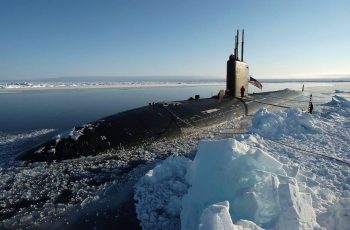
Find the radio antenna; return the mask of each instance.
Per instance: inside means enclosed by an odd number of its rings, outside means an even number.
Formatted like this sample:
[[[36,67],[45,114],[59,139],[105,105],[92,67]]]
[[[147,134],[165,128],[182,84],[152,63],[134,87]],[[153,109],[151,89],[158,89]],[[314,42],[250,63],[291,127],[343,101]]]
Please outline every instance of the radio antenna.
[[[243,59],[244,47],[244,28],[242,31],[242,35],[241,50],[241,60],[243,63]]]

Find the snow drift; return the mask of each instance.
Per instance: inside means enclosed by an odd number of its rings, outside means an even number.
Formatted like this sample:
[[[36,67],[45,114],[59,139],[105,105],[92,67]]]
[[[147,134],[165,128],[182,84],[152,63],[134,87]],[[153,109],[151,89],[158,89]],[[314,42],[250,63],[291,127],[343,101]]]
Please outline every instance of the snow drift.
[[[284,111],[270,112],[265,108],[261,108],[252,119],[252,127],[249,132],[260,134],[259,135],[275,139],[278,139],[286,135],[298,136],[306,134],[318,133],[322,132],[320,128],[315,124],[315,118],[310,114],[303,112],[299,109],[289,109]],[[293,130],[293,132],[290,131]]]
[[[297,109],[272,112],[266,109],[259,110],[252,120],[252,126],[248,135],[239,135],[234,139],[199,141],[196,157],[192,160],[181,157],[171,157],[145,175],[138,183],[135,188],[136,211],[144,229],[181,229],[214,229],[346,229],[349,224],[349,170],[348,165],[325,158],[302,152],[301,149],[348,160],[350,148],[348,128],[350,124],[348,120],[350,109],[349,101],[342,97],[335,96],[332,101],[319,107],[317,113],[312,115]],[[272,140],[277,139],[298,149],[287,148]]]
[[[296,177],[291,177],[285,172],[281,163],[267,153],[257,148],[253,148],[233,139],[227,139],[216,141],[201,141],[195,158],[192,162],[181,158],[177,161],[172,157],[145,175],[136,186],[135,195],[137,202],[137,212],[144,229],[154,229],[160,226],[159,219],[162,225],[174,226],[171,218],[167,220],[166,216],[178,216],[181,209],[181,229],[197,229],[200,225],[202,229],[209,229],[204,226],[211,226],[215,229],[220,226],[229,226],[234,229],[221,206],[227,207],[231,205],[229,212],[230,220],[236,223],[240,220],[248,220],[264,228],[289,229],[312,229],[318,226],[315,213],[312,207],[312,199],[310,195],[301,191]],[[215,207],[208,207],[216,204],[220,206],[219,211],[214,211]],[[182,198],[180,207],[180,195],[187,193]],[[208,216],[217,214],[219,218]]]
[[[347,100],[343,97],[335,95],[336,96],[333,96],[331,101],[327,103],[323,104],[329,108],[322,114],[326,117],[332,119],[339,119],[339,115],[341,116],[348,117],[346,118],[350,117],[350,101]]]
[[[137,215],[143,229],[180,229],[179,221],[179,214],[181,210],[181,201],[183,196],[188,190],[188,185],[185,179],[185,175],[191,161],[187,158],[183,157],[169,157],[164,162],[148,172],[145,176],[141,178],[135,188],[135,200],[138,201],[136,205]]]

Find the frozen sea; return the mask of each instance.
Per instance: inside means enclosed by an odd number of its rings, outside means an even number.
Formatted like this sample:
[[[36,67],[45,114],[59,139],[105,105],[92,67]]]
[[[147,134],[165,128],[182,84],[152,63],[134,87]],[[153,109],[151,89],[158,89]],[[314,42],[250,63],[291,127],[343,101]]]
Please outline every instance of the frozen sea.
[[[285,103],[294,109],[282,112],[275,108],[260,111],[253,118],[247,117],[197,131],[185,137],[157,142],[137,149],[108,151],[97,156],[59,162],[26,164],[12,160],[18,153],[75,126],[119,112],[148,104],[149,102],[182,100],[198,94],[202,97],[210,97],[225,87],[225,82],[208,81],[192,82],[180,81],[176,82],[121,82],[28,83],[0,83],[0,216],[0,228],[14,229],[23,228],[77,229],[83,227],[87,229],[103,229],[123,225],[125,219],[137,216],[144,229],[180,229],[197,229],[190,226],[201,225],[203,230],[207,226],[218,227],[221,223],[225,226],[245,226],[284,229],[282,217],[294,209],[284,209],[283,202],[291,202],[308,211],[303,221],[312,229],[346,229],[350,194],[349,166],[333,160],[306,155],[297,150],[277,144],[279,142],[349,161],[350,140],[348,131],[349,119],[350,82],[312,81],[301,82],[263,81],[263,92],[288,88],[298,90],[305,85],[303,97]],[[203,149],[219,149],[226,145],[233,145],[233,156],[245,156],[247,152],[254,153],[266,167],[254,169],[265,173],[254,175],[256,186],[247,188],[248,194],[259,194],[236,200],[229,194],[225,197],[215,198],[215,189],[210,196],[215,199],[207,200],[203,195],[201,208],[193,209],[191,204],[198,195],[189,175],[197,175],[192,162],[213,161]],[[297,197],[286,197],[285,186],[269,188],[271,192],[285,198],[280,202],[261,190],[272,177],[276,184],[287,184]],[[236,136],[234,140],[226,140],[225,133],[236,129],[247,129],[247,135]],[[315,114],[312,118],[305,114],[310,93],[314,96]],[[132,203],[135,183],[135,195],[136,213],[129,207],[125,207],[123,201],[127,200]],[[213,183],[226,175],[213,174],[213,182],[206,183],[211,187],[221,186]],[[255,203],[256,214],[249,213],[244,207]],[[154,167],[161,167],[161,178],[151,173]],[[252,172],[237,179],[250,181]],[[236,189],[237,184],[231,183],[225,190]],[[169,155],[187,157],[164,160]],[[291,221],[290,226],[298,227],[300,223]],[[163,180],[173,182],[170,188]],[[237,215],[237,207],[245,212]],[[250,87],[249,92],[261,92]],[[263,215],[261,210],[268,211],[269,215]],[[259,126],[262,120],[268,126]],[[268,200],[270,205],[263,203],[264,198]],[[280,133],[271,132],[277,127]],[[187,190],[189,185],[193,186],[192,191]],[[210,140],[198,145],[201,140]],[[232,170],[232,165],[223,166]],[[145,175],[152,179],[141,179]],[[132,227],[139,226],[137,220]],[[273,226],[272,221],[280,223]],[[215,219],[223,222],[209,221]],[[279,211],[273,211],[277,206]],[[259,151],[263,153],[260,158]]]

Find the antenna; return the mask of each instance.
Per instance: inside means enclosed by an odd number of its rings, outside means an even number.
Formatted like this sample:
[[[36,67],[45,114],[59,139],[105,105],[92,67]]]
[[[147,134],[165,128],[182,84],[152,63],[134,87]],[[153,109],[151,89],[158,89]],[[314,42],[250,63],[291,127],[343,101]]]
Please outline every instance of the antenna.
[[[242,31],[242,35],[241,50],[241,60],[243,63],[243,59],[244,47],[244,28]]]
[[[239,60],[238,57],[239,41],[239,30],[237,30],[237,36],[236,34],[237,40],[236,41],[236,45],[237,49],[236,47],[236,52],[237,56],[236,54],[236,60]]]
[[[235,40],[234,53],[235,58],[236,60],[237,52],[237,35],[235,35]]]

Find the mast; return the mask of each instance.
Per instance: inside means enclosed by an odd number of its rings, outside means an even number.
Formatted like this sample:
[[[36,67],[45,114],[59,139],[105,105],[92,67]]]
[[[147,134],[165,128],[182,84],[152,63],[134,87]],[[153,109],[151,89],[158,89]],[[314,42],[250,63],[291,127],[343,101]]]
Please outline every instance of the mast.
[[[235,54],[236,60],[240,60],[238,58],[238,54],[239,50],[238,52],[239,46],[239,30],[237,30],[237,33],[236,38],[237,36],[236,43],[236,56]]]
[[[234,55],[236,61],[237,53],[237,35],[235,35],[235,40],[234,51]]]
[[[242,31],[242,35],[241,50],[241,60],[243,63],[244,58],[243,60],[244,46],[244,28]]]

